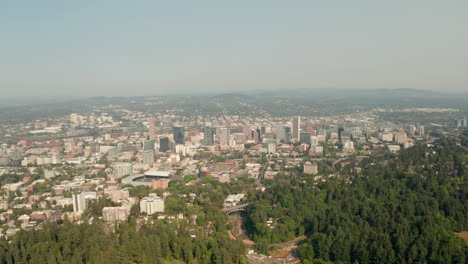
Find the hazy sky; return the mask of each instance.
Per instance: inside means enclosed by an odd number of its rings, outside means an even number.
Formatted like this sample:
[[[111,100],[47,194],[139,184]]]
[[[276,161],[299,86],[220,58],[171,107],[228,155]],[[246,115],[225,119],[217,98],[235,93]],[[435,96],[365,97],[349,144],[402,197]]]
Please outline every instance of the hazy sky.
[[[113,1],[27,1],[0,1],[0,92],[10,96],[33,95],[144,95],[190,91],[239,91],[252,89],[305,88],[335,87],[340,88],[410,88],[446,91],[468,92],[468,0],[402,0],[336,1],[332,0],[278,1],[272,0],[198,1]]]

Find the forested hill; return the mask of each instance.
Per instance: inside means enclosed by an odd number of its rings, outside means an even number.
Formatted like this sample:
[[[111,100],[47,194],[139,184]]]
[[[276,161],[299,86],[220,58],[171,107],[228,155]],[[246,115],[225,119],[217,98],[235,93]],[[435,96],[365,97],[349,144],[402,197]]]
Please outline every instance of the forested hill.
[[[101,223],[76,225],[68,222],[60,226],[54,224],[49,225],[40,230],[21,232],[9,243],[4,240],[0,241],[0,263],[7,263],[56,264],[60,263],[79,264],[83,263],[98,264],[122,264],[139,263],[143,264],[178,263],[244,263],[244,248],[242,242],[231,240],[227,237],[226,232],[217,232],[208,237],[199,233],[197,238],[192,238],[184,225],[172,224],[159,222],[153,225],[145,226],[138,233],[134,222],[122,224],[115,233],[106,233]]]
[[[332,179],[322,183],[314,183],[313,178],[298,174],[289,185],[274,183],[264,192],[253,193],[250,198],[256,205],[250,208],[248,224],[250,234],[257,243],[257,249],[266,253],[268,244],[286,241],[305,234],[308,238],[300,244],[300,254],[304,263],[325,263],[330,261],[336,263],[467,263],[468,247],[453,233],[468,230],[467,146],[467,133],[459,137],[442,139],[433,146],[421,145],[402,151],[398,157],[392,160],[368,159],[361,173],[353,175],[351,182],[339,179]],[[277,225],[272,230],[265,224],[269,218]]]
[[[90,225],[85,215],[83,224],[75,224],[65,220],[63,224],[45,223],[40,229],[28,231],[21,230],[15,236],[8,240],[0,237],[0,264],[16,264],[20,263],[37,264],[53,264],[57,263],[76,264],[82,263],[93,264],[160,264],[185,263],[208,264],[241,264],[246,263],[244,244],[239,240],[230,239],[227,232],[227,217],[221,210],[221,204],[231,189],[239,188],[233,185],[222,184],[215,180],[206,177],[200,184],[188,186],[178,185],[170,188],[173,192],[204,193],[204,199],[199,203],[200,209],[196,224],[185,219],[172,221],[160,220],[137,222],[137,213],[132,215],[127,222],[118,223],[115,230],[106,223],[95,218]],[[172,211],[181,205],[177,201],[168,197],[166,201],[166,210]],[[93,203],[89,211],[95,211]],[[102,207],[96,211],[103,212]],[[182,202],[182,208],[186,203]]]

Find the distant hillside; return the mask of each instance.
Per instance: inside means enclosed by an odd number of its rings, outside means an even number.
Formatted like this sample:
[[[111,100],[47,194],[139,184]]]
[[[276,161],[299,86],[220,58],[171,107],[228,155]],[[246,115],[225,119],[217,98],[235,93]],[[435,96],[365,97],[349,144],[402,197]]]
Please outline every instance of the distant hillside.
[[[451,107],[455,108],[466,109],[468,104],[468,94],[454,93],[443,93],[431,91],[411,89],[384,89],[362,90],[343,89],[333,88],[322,88],[318,89],[288,89],[252,92],[251,95],[257,98],[281,99],[294,102],[298,104],[335,105],[348,105],[378,107]]]
[[[301,115],[322,116],[366,110],[377,108],[406,108],[415,107],[454,108],[459,109],[468,114],[468,94],[458,94],[409,89],[386,89],[360,90],[329,88],[321,88],[319,89],[285,89],[265,91],[259,90],[240,93],[198,94],[119,97],[64,98],[24,98],[8,100],[3,97],[0,101],[0,121],[8,121],[13,122],[65,115],[75,112],[88,112],[96,107],[108,105],[120,105],[131,110],[154,113],[169,110],[175,111],[180,115],[196,116],[197,115],[230,113],[241,115],[269,115],[282,116]]]

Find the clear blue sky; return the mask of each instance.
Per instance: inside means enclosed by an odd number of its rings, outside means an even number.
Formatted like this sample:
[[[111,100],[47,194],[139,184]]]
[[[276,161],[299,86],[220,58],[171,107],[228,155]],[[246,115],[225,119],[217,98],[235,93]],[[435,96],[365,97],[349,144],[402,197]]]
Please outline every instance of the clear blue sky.
[[[305,88],[335,87],[340,88],[410,88],[443,91],[468,92],[468,0],[438,0],[348,1],[319,0],[295,1],[258,0],[214,1],[110,1],[27,1],[0,1],[0,91],[10,96],[29,95],[146,95],[172,92],[205,91],[235,92],[252,89]]]

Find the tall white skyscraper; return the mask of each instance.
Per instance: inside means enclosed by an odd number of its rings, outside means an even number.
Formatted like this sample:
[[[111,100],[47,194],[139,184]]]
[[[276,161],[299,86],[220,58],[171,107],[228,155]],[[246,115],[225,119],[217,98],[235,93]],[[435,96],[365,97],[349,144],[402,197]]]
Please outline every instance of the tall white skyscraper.
[[[425,134],[425,129],[423,125],[420,125],[418,128],[418,132],[419,136],[424,136]]]
[[[220,140],[220,144],[223,145],[228,145],[229,143],[230,132],[229,128],[221,128]]]
[[[300,116],[294,116],[293,119],[292,136],[293,139],[299,140],[300,138]]]

